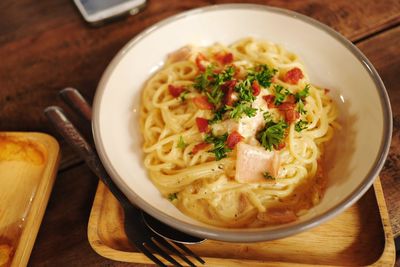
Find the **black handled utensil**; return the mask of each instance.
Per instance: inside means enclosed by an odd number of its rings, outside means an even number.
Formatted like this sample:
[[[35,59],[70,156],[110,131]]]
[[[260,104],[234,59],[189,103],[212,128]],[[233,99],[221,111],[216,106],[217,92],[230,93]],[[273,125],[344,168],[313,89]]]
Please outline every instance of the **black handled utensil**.
[[[88,166],[109,189],[120,203],[124,211],[124,229],[129,241],[133,243],[136,247],[155,263],[160,266],[166,266],[162,261],[153,254],[154,252],[175,266],[183,266],[165,251],[171,252],[191,266],[196,266],[182,252],[163,238],[157,235],[146,226],[141,215],[141,210],[132,205],[126,197],[114,183],[102,165],[96,153],[72,123],[68,119],[61,108],[56,106],[46,107],[44,112],[48,119],[65,139],[85,161]],[[171,242],[185,252],[194,257],[201,263],[206,263],[202,259],[181,243]]]

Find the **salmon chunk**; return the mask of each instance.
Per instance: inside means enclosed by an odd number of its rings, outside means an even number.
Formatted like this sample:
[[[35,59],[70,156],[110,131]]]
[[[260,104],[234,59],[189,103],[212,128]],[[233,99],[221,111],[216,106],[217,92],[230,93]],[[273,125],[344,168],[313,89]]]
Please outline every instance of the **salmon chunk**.
[[[268,180],[264,177],[264,173],[267,172],[273,177],[277,176],[280,164],[280,158],[278,153],[274,151],[268,151],[261,147],[254,146],[250,145],[240,142],[237,146],[237,152],[236,171],[235,178],[238,182],[245,183],[265,182]]]

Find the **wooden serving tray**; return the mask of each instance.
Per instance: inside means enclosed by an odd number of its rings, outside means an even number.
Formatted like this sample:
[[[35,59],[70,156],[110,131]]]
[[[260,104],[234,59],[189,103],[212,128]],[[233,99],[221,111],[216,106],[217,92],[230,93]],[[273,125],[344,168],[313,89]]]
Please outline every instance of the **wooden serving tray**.
[[[0,266],[26,266],[44,214],[55,178],[59,161],[59,146],[56,140],[52,137],[46,134],[39,133],[7,132],[0,132]]]
[[[364,266],[368,265],[375,266],[394,266],[395,252],[393,237],[389,222],[387,210],[380,182],[378,178],[373,187],[354,205],[338,216],[319,226],[308,231],[283,239],[265,242],[253,243],[230,243],[208,240],[200,244],[192,245],[189,247],[206,261],[206,266]],[[88,235],[89,241],[94,250],[100,255],[113,260],[136,263],[153,263],[129,244],[123,229],[123,212],[117,201],[103,184],[99,183],[96,195],[90,216],[88,228]]]

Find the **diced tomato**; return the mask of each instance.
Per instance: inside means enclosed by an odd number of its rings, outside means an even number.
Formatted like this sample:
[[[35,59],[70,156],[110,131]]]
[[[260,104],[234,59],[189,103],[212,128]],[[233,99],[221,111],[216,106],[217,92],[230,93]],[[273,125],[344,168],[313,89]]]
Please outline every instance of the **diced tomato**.
[[[228,137],[226,143],[227,141],[227,146],[231,149],[233,149],[236,145],[238,143],[244,139],[245,138],[236,131],[232,131],[234,132],[230,133]]]
[[[208,127],[208,120],[204,118],[198,117],[196,119],[196,123],[199,130],[199,131],[203,133],[208,132],[209,128]]]
[[[283,80],[284,82],[292,84],[297,84],[299,80],[303,78],[304,76],[300,68],[296,67],[290,70],[284,75]]]
[[[195,154],[200,151],[205,149],[205,148],[209,146],[209,144],[204,142],[200,143],[194,146],[192,150],[192,153]]]
[[[230,53],[223,52],[221,52],[214,55],[215,59],[221,63],[221,64],[226,65],[232,63],[234,58],[233,59],[233,54],[229,52]]]
[[[196,106],[200,109],[205,110],[212,110],[214,108],[213,104],[209,103],[207,97],[205,96],[200,96],[193,98],[193,101]]]
[[[260,94],[261,90],[260,86],[257,80],[255,80],[255,82],[254,80],[252,84],[253,94],[254,96],[258,96]]]
[[[221,89],[224,93],[224,99],[223,101],[225,105],[232,106],[234,101],[233,97],[232,99],[232,94],[233,94],[236,83],[236,80],[232,80],[225,82],[221,87]]]
[[[203,64],[203,61],[205,61],[208,59],[201,53],[199,53],[196,58],[195,61],[198,68],[201,72],[204,72],[206,68],[205,67]]]
[[[180,95],[185,89],[183,86],[175,86],[171,84],[169,84],[168,87],[169,93],[174,97],[179,97]]]
[[[330,92],[330,89],[326,88],[324,88],[324,93],[327,94]]]
[[[264,95],[263,98],[267,103],[268,108],[274,108],[276,107],[274,103],[275,99],[275,96],[273,95]]]
[[[283,113],[285,117],[285,121],[290,124],[291,123],[297,120],[300,116],[299,112],[295,110],[296,105],[295,103],[291,103],[287,101],[286,101],[277,107]]]

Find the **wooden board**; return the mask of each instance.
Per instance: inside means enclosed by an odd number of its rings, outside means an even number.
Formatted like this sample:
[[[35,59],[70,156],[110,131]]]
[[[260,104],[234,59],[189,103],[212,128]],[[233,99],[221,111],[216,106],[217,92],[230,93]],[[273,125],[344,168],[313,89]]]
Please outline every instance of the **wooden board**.
[[[59,146],[56,140],[49,135],[38,133],[10,133],[0,132],[0,243],[0,266],[26,266],[38,231],[46,208],[57,170],[59,159]]]
[[[221,242],[208,240],[200,244],[189,246],[192,250],[205,259],[207,266],[319,266],[393,266],[395,258],[395,251],[392,233],[379,179],[377,179],[373,187],[357,203],[335,218],[311,230],[283,239],[272,241],[247,244]],[[99,254],[107,258],[118,261],[137,263],[151,263],[148,259],[129,244],[123,230],[123,212],[117,201],[103,184],[99,183],[88,224],[88,238],[93,249]]]

